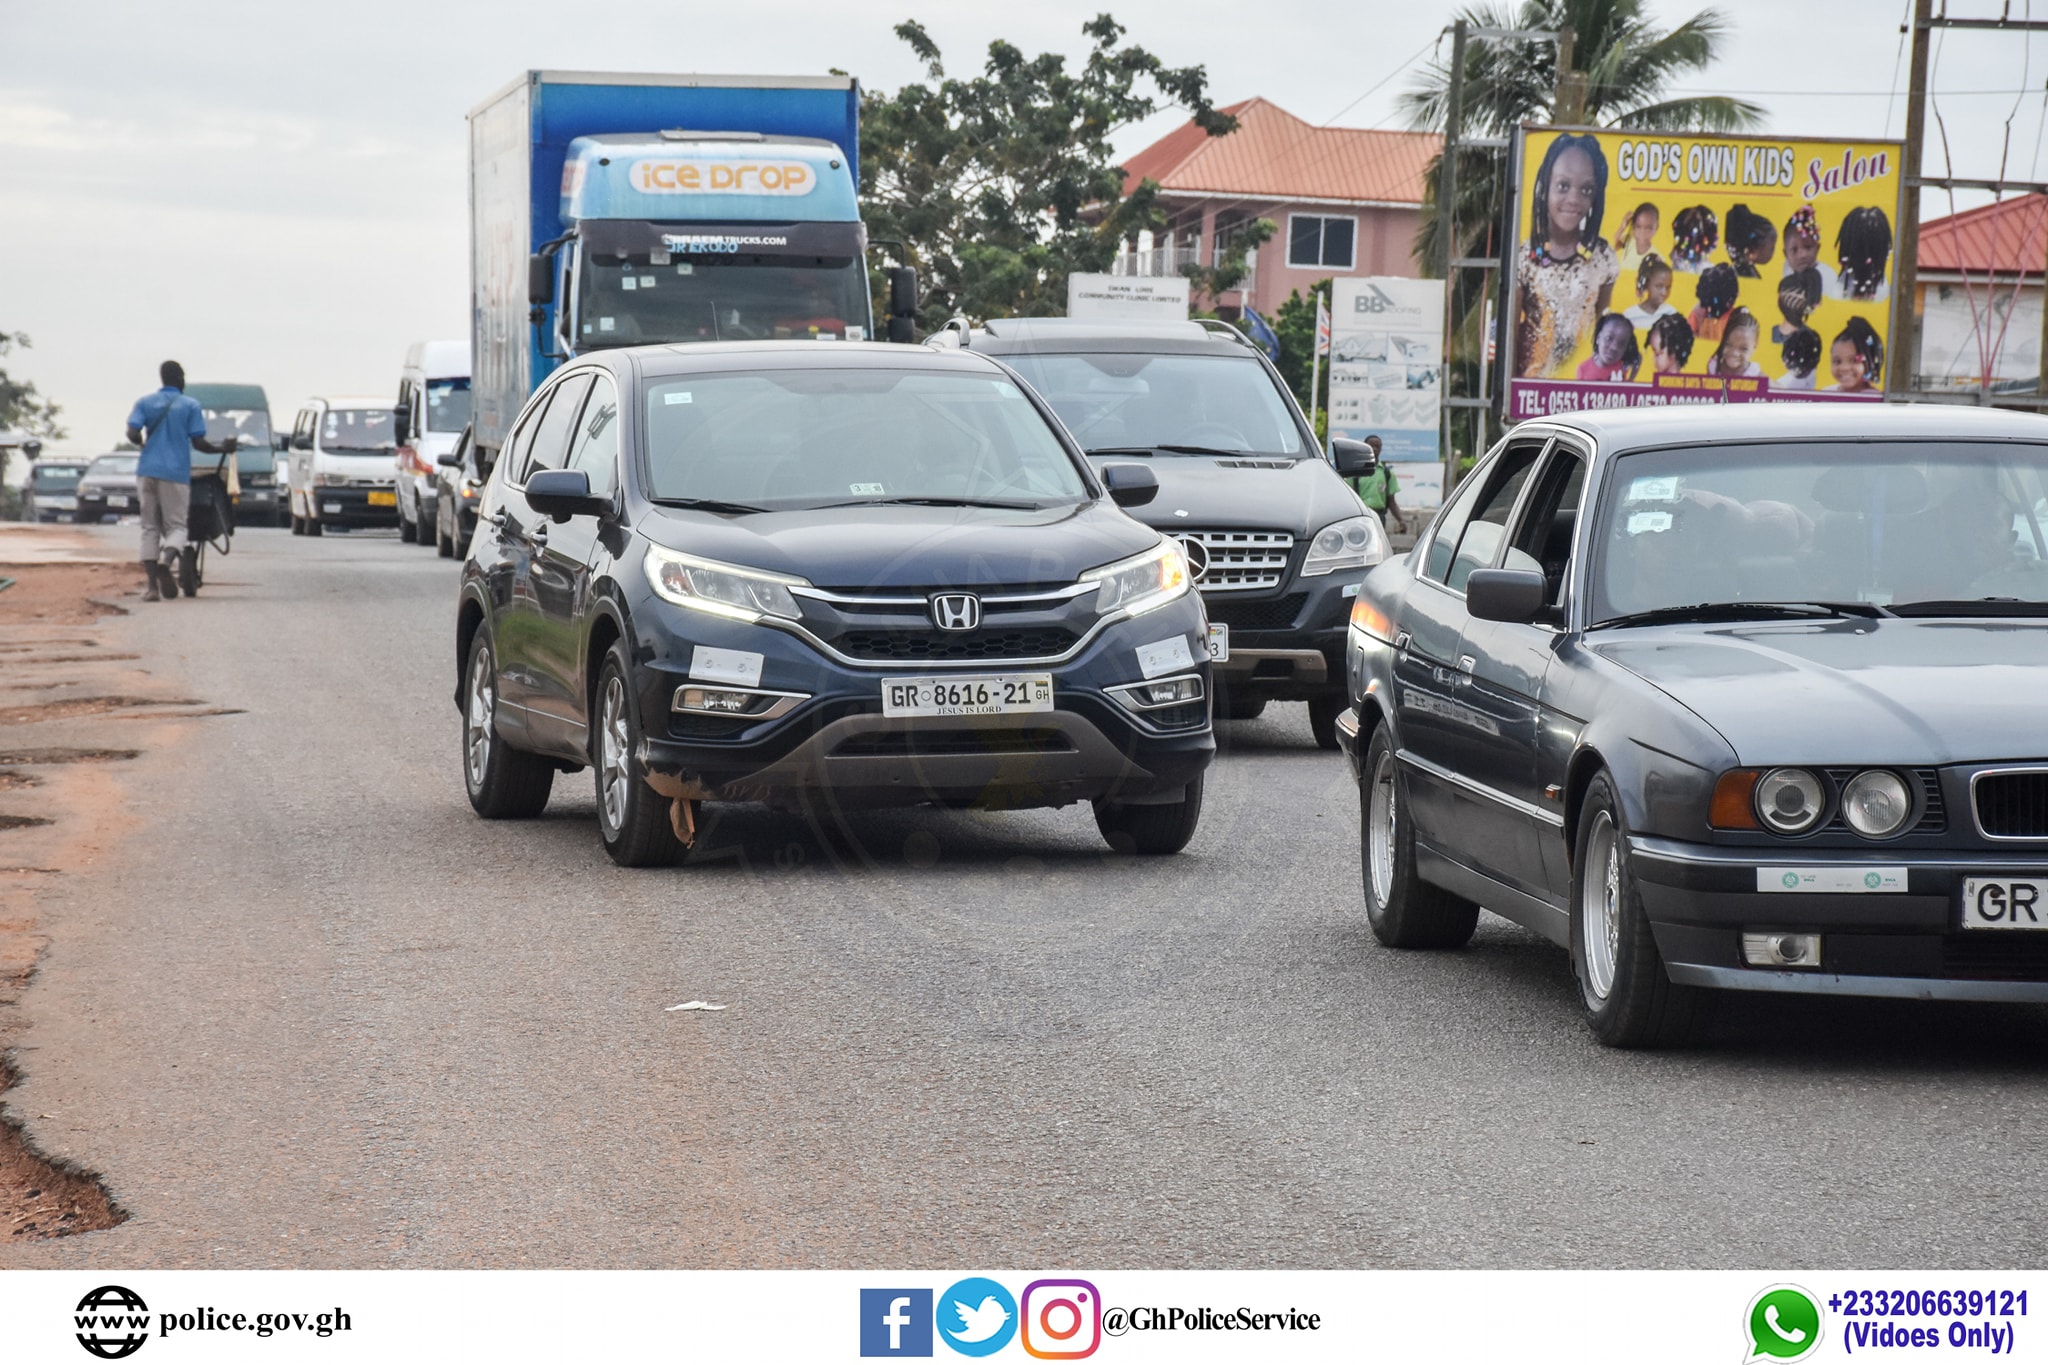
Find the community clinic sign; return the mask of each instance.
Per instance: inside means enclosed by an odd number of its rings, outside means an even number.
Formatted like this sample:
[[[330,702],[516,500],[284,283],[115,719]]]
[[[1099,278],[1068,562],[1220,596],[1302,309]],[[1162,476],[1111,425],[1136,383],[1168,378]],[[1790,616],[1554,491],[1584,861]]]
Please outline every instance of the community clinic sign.
[[[1531,128],[1522,130],[1508,300],[1510,323],[1508,421],[1591,408],[1739,401],[1875,401],[1881,399],[1891,333],[1893,246],[1902,186],[1898,143]]]

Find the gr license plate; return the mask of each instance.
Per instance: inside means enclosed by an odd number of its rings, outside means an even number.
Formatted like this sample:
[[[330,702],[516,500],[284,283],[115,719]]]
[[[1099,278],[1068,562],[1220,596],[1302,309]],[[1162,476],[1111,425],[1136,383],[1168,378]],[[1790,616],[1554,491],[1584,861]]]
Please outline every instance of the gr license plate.
[[[891,717],[1001,715],[1054,711],[1052,681],[1050,673],[964,677],[887,679],[882,684],[883,715]]]
[[[332,503],[323,503],[321,509],[323,513],[334,514],[339,514],[342,510],[342,504],[336,502]]]
[[[1984,878],[1966,878],[1963,882],[1960,925],[1963,930],[2048,930],[2048,879]]]
[[[368,492],[366,501],[368,506],[396,507],[396,491],[373,491]]]
[[[1227,662],[1230,656],[1229,629],[1228,624],[1212,623],[1208,626],[1207,644],[1208,656],[1212,663]]]

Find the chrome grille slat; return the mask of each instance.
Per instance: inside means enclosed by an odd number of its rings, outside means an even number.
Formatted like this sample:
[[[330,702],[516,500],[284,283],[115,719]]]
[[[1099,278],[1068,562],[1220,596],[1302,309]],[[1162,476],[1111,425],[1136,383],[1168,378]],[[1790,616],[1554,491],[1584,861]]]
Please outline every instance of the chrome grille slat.
[[[1285,579],[1295,541],[1291,533],[1275,531],[1176,529],[1171,533],[1177,540],[1198,542],[1208,554],[1208,568],[1196,585],[1204,594],[1268,590],[1279,586]]]

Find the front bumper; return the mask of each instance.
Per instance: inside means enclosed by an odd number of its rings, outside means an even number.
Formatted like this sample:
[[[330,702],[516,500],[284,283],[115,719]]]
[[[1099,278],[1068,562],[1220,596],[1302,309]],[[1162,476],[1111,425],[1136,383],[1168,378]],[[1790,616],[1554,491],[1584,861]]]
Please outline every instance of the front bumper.
[[[376,527],[396,526],[398,521],[395,486],[384,485],[375,487],[350,486],[338,487],[315,487],[307,494],[318,520],[325,525]],[[380,494],[382,501],[372,503],[371,498]]]
[[[1276,593],[1216,593],[1204,598],[1210,621],[1229,626],[1230,658],[1215,665],[1218,685],[1238,697],[1268,700],[1314,700],[1345,693],[1344,652],[1350,610],[1366,571],[1356,569],[1312,578],[1294,577]]]
[[[914,805],[929,802],[997,809],[1048,807],[1099,799],[1137,804],[1175,800],[1215,756],[1199,605],[1190,597],[1135,620],[1112,624],[1068,662],[1050,666],[987,660],[970,667],[905,664],[850,666],[826,657],[786,630],[715,618],[648,599],[634,608],[642,624],[634,681],[643,722],[642,760],[660,788],[702,799],[760,801],[787,807],[823,794],[849,808]],[[916,677],[967,678],[1016,673],[1052,675],[1054,710],[1002,716],[888,717],[881,714],[883,680]],[[678,688],[720,684],[692,671],[699,647],[760,656],[759,689],[804,695],[787,714],[771,719],[703,716],[673,709]],[[1204,684],[1204,699],[1148,724],[1112,697],[1107,688],[1145,680],[1135,650],[1179,635],[1187,644],[1191,662],[1171,676],[1196,675]],[[663,630],[646,629],[648,612],[659,613]]]
[[[1966,877],[2048,877],[2048,847],[2010,852],[1806,849],[1796,854],[1753,848],[1728,848],[1639,836],[1630,840],[1630,865],[1659,948],[1673,981],[1725,989],[1906,998],[2048,1003],[2048,930],[1961,930],[1962,883]],[[1817,969],[1748,967],[1740,950],[1743,931],[1820,933],[1822,954]],[[1847,870],[1859,878],[1882,869],[1885,874],[1904,870],[1903,891],[1767,893],[1758,889],[1795,870]]]

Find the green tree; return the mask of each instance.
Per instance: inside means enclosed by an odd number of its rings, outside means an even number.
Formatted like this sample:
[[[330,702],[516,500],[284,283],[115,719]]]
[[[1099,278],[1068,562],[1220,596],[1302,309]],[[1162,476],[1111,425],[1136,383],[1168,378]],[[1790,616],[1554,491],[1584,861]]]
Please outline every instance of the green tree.
[[[68,433],[56,422],[61,410],[58,404],[42,398],[32,382],[14,380],[0,364],[0,432],[12,432],[45,439],[61,439]],[[0,331],[0,362],[16,347],[28,350],[32,344],[27,334]],[[0,445],[0,490],[4,490],[4,482],[10,449]],[[13,493],[0,491],[11,503]]]
[[[872,240],[900,242],[921,277],[920,325],[933,328],[957,312],[974,318],[1063,314],[1070,271],[1107,271],[1127,236],[1166,224],[1154,182],[1143,182],[1129,194],[1109,139],[1124,126],[1167,108],[1181,107],[1211,136],[1230,132],[1237,121],[1213,108],[1203,66],[1171,68],[1141,47],[1123,45],[1124,28],[1106,13],[1082,25],[1093,46],[1077,72],[1056,52],[1030,57],[1008,42],[992,42],[980,76],[948,78],[936,42],[913,20],[894,29],[924,63],[930,81],[869,94],[863,103],[861,153],[865,178],[864,211]]]
[[[1212,305],[1223,294],[1236,289],[1242,284],[1250,269],[1250,253],[1273,237],[1278,230],[1275,220],[1262,218],[1245,225],[1233,235],[1223,254],[1211,265],[1195,264],[1182,266],[1181,273],[1190,279],[1191,301],[1206,299]]]

